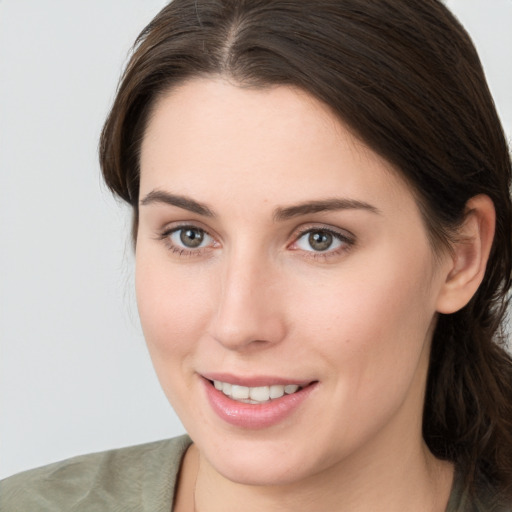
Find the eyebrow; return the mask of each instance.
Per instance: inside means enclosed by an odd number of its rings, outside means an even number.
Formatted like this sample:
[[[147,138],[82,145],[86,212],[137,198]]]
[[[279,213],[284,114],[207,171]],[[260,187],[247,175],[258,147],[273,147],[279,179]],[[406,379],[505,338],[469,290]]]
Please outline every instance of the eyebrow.
[[[287,207],[279,207],[274,210],[273,217],[274,222],[284,221],[295,217],[328,211],[355,209],[368,211],[375,214],[380,214],[379,209],[365,202],[357,200],[340,198],[330,198],[332,199],[310,201]],[[161,203],[178,207],[200,215],[212,218],[216,216],[213,212],[206,204],[198,202],[185,196],[173,194],[159,190],[153,190],[146,195],[139,203],[143,206]]]
[[[161,203],[175,206],[206,217],[213,217],[215,216],[211,209],[207,205],[181,195],[177,195],[158,190],[153,190],[146,195],[139,203],[143,206]]]
[[[278,208],[275,210],[273,215],[274,221],[282,221],[304,215],[323,212],[327,211],[346,210],[350,209],[365,210],[375,214],[381,214],[379,209],[365,202],[357,200],[336,198],[306,202],[293,206],[282,208]]]

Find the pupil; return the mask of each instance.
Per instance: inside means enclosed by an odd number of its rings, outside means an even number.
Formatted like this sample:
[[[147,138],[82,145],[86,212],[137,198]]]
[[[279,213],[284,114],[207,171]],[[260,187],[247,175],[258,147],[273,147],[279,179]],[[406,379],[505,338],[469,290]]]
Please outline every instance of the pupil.
[[[331,246],[333,238],[331,234],[327,232],[312,232],[309,236],[309,243],[312,248],[317,251],[325,251]]]
[[[191,248],[195,248],[199,246],[202,242],[204,237],[204,233],[199,230],[190,228],[188,229],[182,229],[180,233],[180,239],[183,244],[187,247]]]

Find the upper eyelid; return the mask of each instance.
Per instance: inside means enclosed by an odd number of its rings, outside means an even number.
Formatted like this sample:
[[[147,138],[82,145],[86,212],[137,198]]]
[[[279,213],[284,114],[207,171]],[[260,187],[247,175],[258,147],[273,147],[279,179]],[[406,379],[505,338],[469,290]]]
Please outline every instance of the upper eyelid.
[[[168,223],[157,231],[163,236],[168,235],[173,232],[178,231],[181,229],[189,228],[193,228],[198,229],[202,231],[213,238],[214,236],[209,229],[201,225],[201,223],[197,221],[176,221],[178,222]]]
[[[296,240],[305,234],[314,231],[325,231],[338,236],[342,238],[353,240],[356,238],[355,235],[346,229],[335,227],[330,225],[322,224],[307,224],[299,227],[293,230],[290,236]]]

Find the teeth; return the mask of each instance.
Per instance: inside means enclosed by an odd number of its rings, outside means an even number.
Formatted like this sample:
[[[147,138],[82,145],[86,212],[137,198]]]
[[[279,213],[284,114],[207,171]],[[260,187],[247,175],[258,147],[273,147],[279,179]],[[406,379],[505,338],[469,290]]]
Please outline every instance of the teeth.
[[[268,386],[265,386],[261,387],[256,387],[250,388],[250,398],[255,401],[262,402],[268,401],[270,397],[269,388]]]
[[[235,400],[248,399],[249,397],[249,388],[244,386],[232,385],[231,393],[231,397],[235,399]],[[224,393],[224,388],[223,391]]]
[[[276,399],[288,394],[292,394],[299,390],[300,386],[294,384],[284,385],[274,385],[268,386],[250,387],[235,385],[228,383],[214,380],[213,383],[215,388],[227,396],[237,401],[254,404],[263,403],[272,399]]]
[[[281,385],[273,385],[271,386],[270,387],[270,398],[272,399],[279,398],[283,396],[285,392],[285,387]]]

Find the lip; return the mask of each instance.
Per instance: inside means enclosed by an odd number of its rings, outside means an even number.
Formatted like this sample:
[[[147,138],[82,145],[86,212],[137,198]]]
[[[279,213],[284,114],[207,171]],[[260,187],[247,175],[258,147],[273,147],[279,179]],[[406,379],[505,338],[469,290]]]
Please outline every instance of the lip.
[[[224,382],[252,387],[260,385],[285,384],[291,384],[304,385],[305,387],[294,393],[260,404],[248,404],[231,399],[215,388],[210,381],[210,378],[202,377],[202,383],[209,403],[212,409],[220,419],[231,425],[245,429],[263,429],[276,425],[292,415],[311,394],[317,386],[318,382],[301,382],[280,379],[248,378],[235,378],[224,375],[223,378],[216,378],[211,380],[220,380]],[[217,373],[215,377],[221,377]]]
[[[200,375],[206,379],[211,381],[215,380],[241,386],[252,387],[276,385],[285,385],[292,384],[300,386],[307,386],[313,381],[309,380],[303,380],[289,379],[271,376],[237,376],[225,373],[205,373]]]

